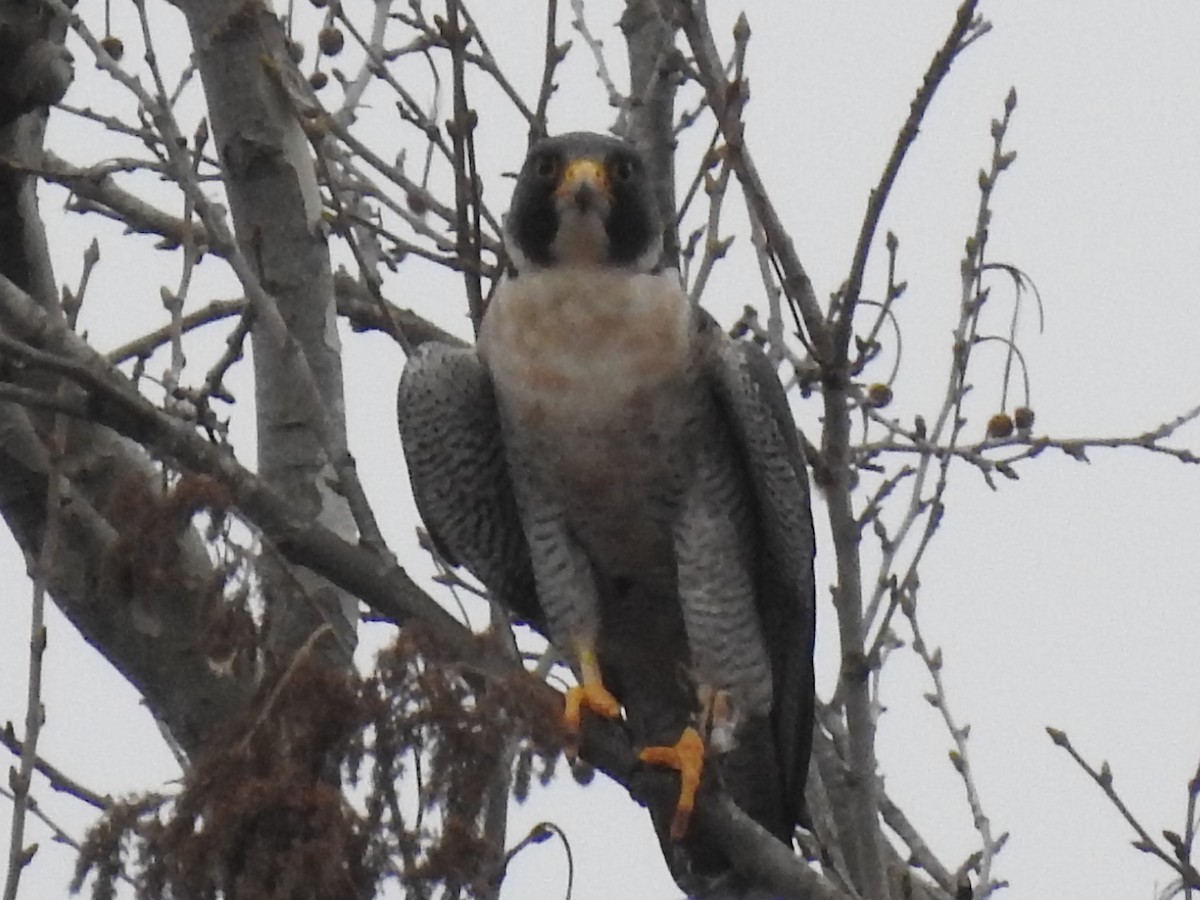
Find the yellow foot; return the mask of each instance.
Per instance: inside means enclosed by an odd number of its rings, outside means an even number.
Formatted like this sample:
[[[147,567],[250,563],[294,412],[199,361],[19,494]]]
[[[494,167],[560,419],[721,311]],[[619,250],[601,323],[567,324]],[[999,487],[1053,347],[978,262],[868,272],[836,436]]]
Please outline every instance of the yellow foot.
[[[675,746],[646,747],[638,756],[642,762],[672,768],[680,772],[681,782],[680,795],[672,821],[670,833],[673,840],[679,840],[686,834],[703,770],[705,749],[704,744],[698,732],[692,726],[684,729]]]
[[[569,688],[565,698],[564,724],[571,734],[578,734],[580,729],[582,710],[586,708],[606,718],[618,718],[620,714],[620,706],[617,700],[600,682],[596,681]]]
[[[602,683],[599,664],[592,644],[581,641],[576,648],[580,674],[580,685],[568,689],[565,697],[564,724],[568,734],[568,745],[566,749],[568,758],[573,764],[576,753],[581,724],[582,710],[586,708],[606,718],[615,719],[620,717],[620,704]]]

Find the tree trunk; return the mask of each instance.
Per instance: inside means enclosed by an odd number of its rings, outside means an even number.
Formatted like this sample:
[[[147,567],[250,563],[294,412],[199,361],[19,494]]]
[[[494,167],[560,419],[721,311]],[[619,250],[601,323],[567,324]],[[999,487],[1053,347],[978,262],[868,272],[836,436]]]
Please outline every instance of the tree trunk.
[[[345,419],[340,352],[332,274],[322,216],[322,203],[309,144],[279,79],[295,72],[280,22],[268,7],[207,0],[176,0],[188,19],[238,243],[267,294],[273,299],[295,343],[284,344],[258,320],[251,331],[255,376],[259,473],[266,481],[332,530],[352,540],[356,531],[346,500],[331,487],[335,478],[329,454],[310,418],[315,404],[303,379],[295,377],[296,367],[307,362],[331,426],[345,441]],[[267,607],[267,649],[282,665],[325,622],[332,627],[335,641],[320,644],[327,658],[348,665],[355,641],[358,601],[306,570],[285,565],[269,548],[259,561]],[[293,358],[298,344],[305,361]]]
[[[66,452],[57,465],[64,481],[61,520],[64,535],[46,585],[55,603],[84,637],[128,679],[185,752],[192,755],[202,750],[248,695],[249,685],[237,676],[216,674],[198,637],[203,631],[217,578],[198,534],[188,528],[170,538],[177,566],[165,581],[126,577],[145,560],[140,555],[163,547],[148,547],[130,527],[131,511],[147,521],[162,502],[159,470],[140,447],[102,427],[74,419],[68,423]],[[49,76],[20,67],[63,66],[64,24],[49,17],[40,4],[0,0],[0,274],[12,289],[22,291],[56,318],[64,316],[38,209],[36,178],[21,168],[40,162],[48,103],[61,98],[45,90]],[[46,526],[46,499],[54,452],[50,445],[52,418],[11,403],[0,403],[0,511],[27,559],[37,558]],[[57,379],[32,374],[21,378],[28,386],[56,389]],[[0,320],[0,331],[37,342],[14,321]],[[13,85],[36,86],[15,91]]]

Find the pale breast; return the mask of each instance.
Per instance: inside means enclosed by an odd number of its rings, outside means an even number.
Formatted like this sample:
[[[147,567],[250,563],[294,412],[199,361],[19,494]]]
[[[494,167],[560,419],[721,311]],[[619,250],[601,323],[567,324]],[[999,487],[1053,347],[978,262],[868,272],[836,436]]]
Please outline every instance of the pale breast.
[[[692,310],[673,273],[662,276],[622,273],[604,269],[566,269],[527,274],[501,287],[487,313],[478,344],[492,375],[510,439],[520,442],[526,468],[562,501],[574,530],[599,568],[613,575],[640,573],[640,578],[667,578],[671,571],[670,521],[691,459],[684,427],[695,406],[694,323]]]
[[[569,267],[526,274],[502,285],[487,312],[479,341],[479,349],[492,375],[499,397],[514,425],[570,434],[651,424],[659,418],[677,383],[686,380],[691,363],[693,320],[689,302],[672,272],[660,275],[636,274],[598,267]]]

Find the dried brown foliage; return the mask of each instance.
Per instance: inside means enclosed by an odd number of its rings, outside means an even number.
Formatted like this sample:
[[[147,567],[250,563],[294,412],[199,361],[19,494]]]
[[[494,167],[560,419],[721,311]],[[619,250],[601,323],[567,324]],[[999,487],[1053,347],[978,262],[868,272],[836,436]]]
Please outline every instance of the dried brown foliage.
[[[560,716],[532,678],[487,679],[438,658],[418,629],[407,629],[380,655],[377,676],[366,680],[332,670],[315,659],[312,640],[275,683],[264,688],[252,710],[223,744],[191,768],[177,797],[149,795],[116,805],[95,827],[83,847],[74,882],[76,890],[90,877],[95,900],[113,898],[116,880],[128,873],[144,900],[236,896],[241,900],[349,900],[374,896],[382,880],[398,877],[411,897],[426,897],[443,887],[472,896],[488,894],[502,873],[489,870],[498,852],[486,840],[482,819],[492,773],[517,751],[539,762],[545,780],[562,745]],[[359,784],[365,762],[370,777]]]

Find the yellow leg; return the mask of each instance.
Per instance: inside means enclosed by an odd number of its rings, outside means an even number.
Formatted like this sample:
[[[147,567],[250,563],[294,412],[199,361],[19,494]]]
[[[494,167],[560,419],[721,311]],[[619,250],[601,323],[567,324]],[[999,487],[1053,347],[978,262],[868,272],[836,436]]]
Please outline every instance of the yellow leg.
[[[701,685],[698,689],[698,698],[701,706],[699,722],[699,730],[708,745],[721,752],[728,749],[732,739],[733,717],[732,701],[728,690],[714,688],[709,685]]]
[[[672,839],[679,840],[686,834],[703,770],[705,749],[703,741],[696,729],[687,726],[674,746],[661,746],[644,748],[639,755],[642,762],[676,769],[680,772],[681,784],[680,793],[670,831]]]
[[[576,736],[579,732],[583,707],[607,718],[620,718],[620,705],[614,696],[603,685],[598,662],[593,647],[589,644],[581,644],[576,647],[582,683],[567,690],[565,701],[564,723],[569,732]]]

